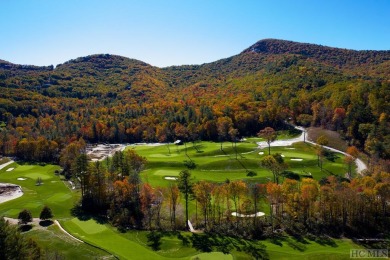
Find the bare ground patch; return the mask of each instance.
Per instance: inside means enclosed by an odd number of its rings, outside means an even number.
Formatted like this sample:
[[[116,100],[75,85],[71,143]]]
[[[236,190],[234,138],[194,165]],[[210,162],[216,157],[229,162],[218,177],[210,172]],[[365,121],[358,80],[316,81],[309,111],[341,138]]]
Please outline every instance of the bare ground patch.
[[[334,148],[341,151],[346,151],[346,150],[348,146],[346,141],[341,138],[340,134],[334,131],[329,130],[318,127],[311,127],[307,129],[308,131],[308,139],[311,141],[316,142],[317,138],[322,135],[326,136],[328,138],[329,142],[327,146]]]

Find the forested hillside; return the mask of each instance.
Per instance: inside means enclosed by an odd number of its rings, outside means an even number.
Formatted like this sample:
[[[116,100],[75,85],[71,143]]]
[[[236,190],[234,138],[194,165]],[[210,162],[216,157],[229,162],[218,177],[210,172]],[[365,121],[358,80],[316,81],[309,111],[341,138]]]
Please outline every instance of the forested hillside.
[[[376,158],[390,159],[390,51],[357,51],[333,48],[316,45],[269,39],[260,41],[237,55],[208,64],[157,68],[143,62],[113,55],[103,54],[78,58],[56,66],[42,67],[19,65],[0,60],[0,119],[1,123],[0,150],[3,155],[17,155],[27,160],[44,161],[58,161],[59,152],[70,143],[81,138],[88,142],[163,142],[178,139],[228,140],[238,137],[229,135],[224,129],[237,129],[239,137],[253,135],[266,126],[283,129],[284,120],[290,120],[297,124],[305,126],[318,126],[339,131],[346,140]]]

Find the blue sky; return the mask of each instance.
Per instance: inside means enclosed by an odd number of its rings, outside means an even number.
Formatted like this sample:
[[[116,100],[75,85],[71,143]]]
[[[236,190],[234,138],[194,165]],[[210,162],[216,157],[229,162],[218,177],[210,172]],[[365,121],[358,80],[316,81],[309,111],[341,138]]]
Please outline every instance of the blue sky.
[[[284,1],[272,0],[262,1],[236,0],[238,1],[223,0],[95,0],[0,0],[0,58],[17,64],[54,65],[82,56],[99,53],[115,54],[137,59],[159,67],[187,64],[200,64],[214,61],[237,54],[259,40],[267,38],[273,38],[312,43],[335,47],[359,50],[390,50],[390,0],[371,0],[365,1],[353,0],[294,0]]]

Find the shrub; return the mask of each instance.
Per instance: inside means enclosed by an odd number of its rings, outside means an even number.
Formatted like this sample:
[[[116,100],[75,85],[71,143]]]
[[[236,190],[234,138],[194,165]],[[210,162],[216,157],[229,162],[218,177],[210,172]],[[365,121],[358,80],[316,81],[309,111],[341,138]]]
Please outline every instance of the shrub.
[[[47,220],[53,218],[53,215],[51,210],[48,206],[44,206],[44,207],[41,212],[40,215],[40,219],[43,220]]]
[[[256,173],[252,171],[248,171],[247,175],[248,177],[252,177],[257,176],[257,173]]]
[[[30,211],[26,209],[25,209],[21,211],[18,216],[19,222],[19,223],[23,224],[27,224],[27,223],[32,221],[32,215]]]
[[[294,172],[290,171],[284,171],[280,174],[284,177],[289,179],[298,180],[300,179],[300,175]]]

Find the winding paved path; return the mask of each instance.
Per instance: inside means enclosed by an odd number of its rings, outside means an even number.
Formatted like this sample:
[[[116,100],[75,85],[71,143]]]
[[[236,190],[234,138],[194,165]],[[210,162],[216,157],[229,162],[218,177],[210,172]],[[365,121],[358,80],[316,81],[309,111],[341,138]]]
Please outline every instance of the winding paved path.
[[[0,165],[0,170],[13,163],[15,162],[12,160],[8,162]]]
[[[300,142],[304,142],[309,143],[314,145],[318,145],[316,143],[311,141],[307,140],[307,131],[306,129],[302,127],[294,126],[295,129],[302,131],[302,134],[298,137],[290,139],[281,140],[277,140],[271,143],[271,147],[282,146],[290,146],[295,143]],[[357,173],[362,174],[363,170],[367,170],[367,166],[361,159],[357,158],[355,161],[357,168]],[[344,155],[349,156],[351,156],[346,153],[328,146],[322,146],[325,148],[331,151],[343,154]],[[264,148],[268,147],[268,146],[267,142],[263,141],[261,142],[257,142],[257,143],[260,148]],[[306,139],[305,137],[306,134]]]

